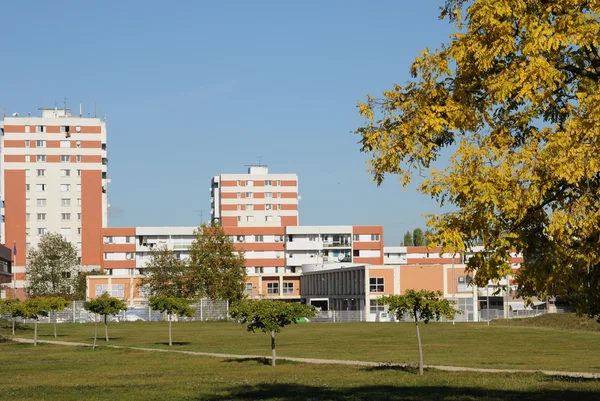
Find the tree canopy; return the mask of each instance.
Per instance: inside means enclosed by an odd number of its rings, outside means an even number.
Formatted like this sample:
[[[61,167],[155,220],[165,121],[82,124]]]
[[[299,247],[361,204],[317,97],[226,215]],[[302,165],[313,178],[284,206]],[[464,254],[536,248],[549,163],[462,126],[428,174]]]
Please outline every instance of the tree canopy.
[[[186,263],[179,258],[176,254],[165,246],[151,251],[149,260],[142,271],[144,276],[141,280],[140,284],[147,287],[149,293],[155,295],[160,295],[170,297],[180,297],[184,296],[186,290],[185,283],[187,268]]]
[[[26,292],[29,297],[50,296],[56,296],[71,297],[76,287],[76,281],[80,268],[77,255],[77,250],[73,244],[65,239],[62,235],[54,233],[47,233],[42,236],[37,247],[32,247],[28,252],[27,258],[26,275],[27,279],[26,288]]]
[[[395,85],[380,98],[370,96],[358,106],[367,123],[356,131],[361,137],[362,151],[371,154],[370,170],[379,185],[387,174],[399,174],[402,185],[408,185],[415,171],[426,177],[419,184],[420,192],[456,209],[456,213],[430,215],[428,224],[434,231],[433,242],[441,244],[445,250],[459,252],[481,242],[485,249],[469,259],[468,267],[476,271],[475,282],[481,286],[512,273],[510,262],[511,252],[521,252],[525,258],[516,277],[524,296],[560,295],[574,302],[580,312],[600,316],[600,223],[600,123],[600,2],[585,0],[472,0],[447,0],[441,15],[454,23],[456,30],[448,42],[435,51],[424,49],[409,69],[413,79],[403,85]],[[431,164],[445,154],[451,154],[447,168],[434,169]]]
[[[109,342],[108,327],[108,315],[116,315],[127,308],[125,301],[112,297],[107,293],[103,293],[100,297],[92,299],[84,303],[84,309],[94,314],[103,316],[104,320],[105,334],[105,340]],[[97,320],[95,317],[94,344],[94,348],[95,348],[97,336]]]

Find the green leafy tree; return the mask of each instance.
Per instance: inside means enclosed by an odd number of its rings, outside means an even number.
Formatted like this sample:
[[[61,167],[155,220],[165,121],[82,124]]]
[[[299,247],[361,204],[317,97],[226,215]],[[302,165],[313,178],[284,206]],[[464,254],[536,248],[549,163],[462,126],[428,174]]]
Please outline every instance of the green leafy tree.
[[[406,246],[413,246],[413,240],[412,233],[409,231],[408,231],[404,234],[403,245]]]
[[[172,347],[172,329],[171,325],[173,316],[178,316],[182,317],[184,316],[191,317],[195,314],[195,309],[191,307],[188,300],[184,298],[173,297],[171,296],[159,295],[161,296],[152,296],[149,300],[149,305],[153,310],[157,310],[167,314],[168,319],[169,337],[168,345]]]
[[[21,305],[22,301],[17,298],[11,299],[0,299],[0,314],[8,313],[11,317],[12,325],[12,335],[15,335],[15,318],[21,316]]]
[[[417,228],[413,230],[413,245],[416,246],[424,246],[425,244],[425,240],[423,232],[423,230],[419,228]]]
[[[105,271],[98,269],[94,269],[89,271],[80,271],[76,276],[74,283],[74,290],[72,294],[67,299],[75,301],[83,301],[87,299],[87,277],[97,275],[105,275]]]
[[[39,317],[43,317],[48,316],[49,307],[47,303],[45,298],[33,298],[19,304],[20,309],[19,313],[22,318],[27,319],[34,319],[34,346],[37,346],[38,329],[38,325]]]
[[[94,314],[103,316],[105,331],[105,341],[109,342],[108,327],[108,315],[116,315],[127,309],[125,301],[109,296],[106,292],[99,297],[86,302],[84,305],[84,309]],[[94,340],[93,347],[96,348],[97,334],[97,320],[95,317],[94,336]]]
[[[524,260],[516,276],[522,294],[542,298],[554,295],[573,300],[579,312],[600,317],[600,202],[600,107],[600,2],[586,0],[472,0],[447,0],[441,14],[455,24],[456,32],[447,43],[435,51],[424,50],[409,68],[413,79],[404,85],[395,85],[380,98],[371,96],[357,107],[367,122],[356,131],[361,137],[362,151],[371,155],[370,170],[379,185],[387,174],[398,174],[403,185],[410,184],[414,170],[423,178],[418,189],[441,204],[455,208],[457,213],[431,215],[428,224],[435,233],[434,241],[447,251],[460,252],[482,240],[484,249],[469,259],[468,269],[478,271],[473,280],[479,287],[512,273],[510,259],[512,251],[522,252]],[[431,163],[452,152],[447,168],[432,169]]]
[[[276,366],[276,351],[275,334],[279,332],[286,326],[295,323],[302,318],[308,318],[312,317],[316,314],[316,310],[314,306],[273,300],[242,300],[232,305],[230,313],[232,318],[247,326],[248,331],[254,332],[257,330],[271,334],[272,366]]]
[[[203,224],[195,233],[195,239],[190,249],[190,256],[188,260],[188,272],[186,276],[186,290],[184,296],[189,297],[207,297],[211,299],[224,299],[232,302],[243,298],[246,273],[245,260],[242,254],[237,252],[229,236],[225,234],[222,227],[216,222],[209,225]]]
[[[452,320],[459,311],[453,308],[453,301],[440,298],[443,294],[439,291],[435,292],[426,290],[406,290],[403,295],[391,295],[383,296],[377,299],[377,303],[383,305],[388,305],[388,310],[390,314],[395,314],[398,320],[402,319],[406,312],[414,319],[418,344],[419,358],[419,375],[423,375],[423,357],[422,346],[419,328],[419,320],[423,321],[426,325],[432,319],[439,320],[442,316]]]
[[[433,233],[431,230],[427,229],[426,229],[424,233],[424,236],[425,246],[428,246],[433,243],[432,242]]]
[[[42,236],[37,247],[33,247],[28,252],[27,259],[26,274],[27,278],[26,291],[28,297],[53,296],[58,296],[69,297],[74,293],[76,278],[80,269],[77,254],[77,250],[73,244],[65,239],[62,235],[54,233],[47,233]]]
[[[48,311],[52,313],[53,323],[54,337],[57,338],[57,312],[62,310],[68,307],[71,303],[70,301],[62,297],[48,297],[43,299],[48,309]]]
[[[174,252],[170,250],[165,246],[151,251],[149,260],[142,271],[143,277],[140,281],[140,285],[148,288],[148,292],[153,295],[159,295],[169,297],[183,297],[185,289],[186,277],[188,269],[184,261],[181,261]]]

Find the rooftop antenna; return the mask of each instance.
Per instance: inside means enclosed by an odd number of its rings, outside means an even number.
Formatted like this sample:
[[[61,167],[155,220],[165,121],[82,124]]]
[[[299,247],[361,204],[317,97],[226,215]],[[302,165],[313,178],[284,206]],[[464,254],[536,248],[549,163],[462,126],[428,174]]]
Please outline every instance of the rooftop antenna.
[[[82,115],[82,103],[80,103],[80,107],[79,110],[80,108],[79,112],[80,110],[79,116],[81,119]]]
[[[204,211],[208,211],[206,210],[197,210],[195,211],[199,214],[200,218],[200,225],[204,224],[203,223],[203,217]]]
[[[97,118],[97,116],[96,103],[94,103],[94,118]]]
[[[67,103],[67,98],[65,95],[64,100],[64,105],[65,115],[66,117]]]

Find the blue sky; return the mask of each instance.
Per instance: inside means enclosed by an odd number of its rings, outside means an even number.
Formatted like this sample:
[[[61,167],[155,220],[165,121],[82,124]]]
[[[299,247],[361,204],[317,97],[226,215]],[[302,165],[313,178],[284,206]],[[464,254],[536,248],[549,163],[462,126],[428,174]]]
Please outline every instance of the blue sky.
[[[435,48],[447,40],[451,25],[436,18],[443,0],[414,2],[394,1],[217,1],[111,1],[95,3],[56,1],[10,2],[3,5],[0,33],[3,40],[2,87],[0,91],[0,104],[8,112],[37,113],[37,107],[62,105],[64,96],[75,110],[81,102],[85,115],[93,112],[95,102],[99,115],[107,114],[108,131],[110,226],[191,225],[200,224],[199,210],[204,210],[205,220],[210,208],[209,181],[214,174],[244,172],[246,164],[257,163],[259,155],[273,173],[295,173],[299,175],[301,225],[385,225],[385,245],[398,245],[405,230],[424,225],[422,214],[440,211],[436,203],[415,191],[415,185],[403,190],[396,177],[391,177],[378,189],[366,171],[367,155],[359,153],[358,137],[351,132],[363,123],[356,110],[357,101],[408,80],[411,61],[425,47]]]

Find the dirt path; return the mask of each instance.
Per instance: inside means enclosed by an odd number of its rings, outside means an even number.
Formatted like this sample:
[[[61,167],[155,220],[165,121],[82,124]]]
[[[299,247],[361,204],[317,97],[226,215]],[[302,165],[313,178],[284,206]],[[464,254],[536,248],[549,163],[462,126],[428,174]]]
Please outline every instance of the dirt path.
[[[425,368],[435,369],[444,371],[463,372],[500,373],[541,373],[545,375],[576,378],[595,379],[600,379],[600,373],[577,372],[542,370],[497,369],[485,368],[475,368],[454,366],[434,365],[424,365]],[[164,349],[110,345],[103,344],[96,346],[118,349],[125,349],[152,352],[163,352],[231,359],[270,359],[270,357],[259,355],[251,355],[229,354]],[[305,358],[290,357],[277,357],[278,360],[283,360],[303,363],[318,364],[329,364],[359,366],[370,367],[410,367],[406,364],[387,364],[376,362],[348,360]],[[92,344],[86,343],[46,340],[38,340],[39,343],[44,343],[57,345],[76,346],[92,347]],[[33,339],[16,338],[12,338],[12,341],[23,343],[33,343]]]

